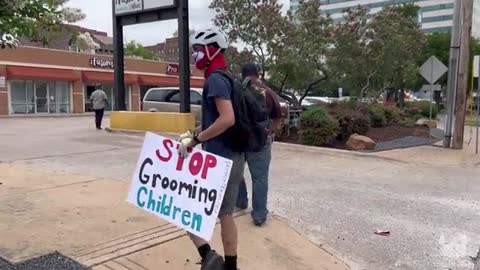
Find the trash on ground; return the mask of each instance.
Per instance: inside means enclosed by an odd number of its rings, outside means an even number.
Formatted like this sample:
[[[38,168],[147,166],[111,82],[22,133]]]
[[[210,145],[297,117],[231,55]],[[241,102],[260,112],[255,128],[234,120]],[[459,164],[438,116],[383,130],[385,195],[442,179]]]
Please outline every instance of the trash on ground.
[[[383,230],[375,229],[377,230],[373,233],[381,236],[390,236],[390,231],[388,230]]]

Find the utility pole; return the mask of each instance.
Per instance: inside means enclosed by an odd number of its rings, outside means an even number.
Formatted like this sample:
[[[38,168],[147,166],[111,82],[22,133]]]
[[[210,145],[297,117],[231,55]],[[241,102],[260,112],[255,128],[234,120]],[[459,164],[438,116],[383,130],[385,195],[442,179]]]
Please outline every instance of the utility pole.
[[[447,98],[446,102],[447,110],[447,115],[445,131],[444,144],[444,148],[450,148],[451,146],[453,119],[454,110],[455,106],[455,95],[457,83],[458,66],[460,54],[461,34],[461,6],[462,8],[461,0],[456,0],[455,5],[453,21],[452,30],[450,53],[448,77]]]
[[[462,149],[464,140],[464,132],[466,112],[467,107],[469,74],[470,66],[470,44],[473,14],[473,0],[463,0],[461,8],[463,23],[461,26],[461,33],[460,56],[456,94],[455,111],[455,118],[453,138],[452,147],[455,149]]]

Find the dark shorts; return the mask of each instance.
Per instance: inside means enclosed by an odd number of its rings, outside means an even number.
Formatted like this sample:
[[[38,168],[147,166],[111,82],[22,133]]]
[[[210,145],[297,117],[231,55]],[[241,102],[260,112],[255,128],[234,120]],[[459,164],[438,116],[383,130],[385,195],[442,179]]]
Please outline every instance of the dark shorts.
[[[237,197],[238,195],[239,187],[243,179],[245,159],[245,155],[242,153],[234,153],[231,159],[233,162],[233,164],[230,176],[224,196],[219,215],[220,218],[227,215],[232,215],[235,210]]]

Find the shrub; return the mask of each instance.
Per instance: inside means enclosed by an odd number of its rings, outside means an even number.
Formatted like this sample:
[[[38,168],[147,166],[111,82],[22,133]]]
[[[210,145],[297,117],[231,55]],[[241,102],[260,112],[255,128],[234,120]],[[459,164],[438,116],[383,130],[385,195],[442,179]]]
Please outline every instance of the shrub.
[[[368,109],[369,116],[372,127],[383,127],[387,125],[387,120],[383,106],[384,105],[379,104],[375,104],[371,106]]]
[[[409,127],[414,127],[418,119],[410,117],[406,117],[406,118],[401,119],[399,123],[401,126],[411,128]]]
[[[352,134],[356,133],[364,135],[369,131],[370,127],[370,120],[367,114],[362,113],[354,110],[349,107],[336,106],[330,109],[330,114],[338,121],[339,125],[339,131],[337,139],[341,140],[345,140],[349,138]]]
[[[403,111],[403,117],[406,118],[416,118],[417,120],[422,117],[421,111],[420,108],[413,106],[411,107],[405,107]]]
[[[301,115],[301,128],[300,132],[301,138],[302,143],[308,145],[319,146],[333,142],[337,136],[339,131],[339,125],[337,121],[332,116],[328,114],[326,109],[319,107],[311,107]]]
[[[402,119],[401,111],[398,107],[394,106],[384,106],[384,113],[386,118],[387,124],[387,125],[391,125],[398,124]]]
[[[416,101],[412,102],[405,102],[406,110],[411,110],[411,114],[413,111],[413,113],[417,112],[419,113],[421,117],[425,117],[428,118],[430,114],[430,101]],[[439,111],[439,107],[436,103],[432,103],[432,118],[436,118]]]

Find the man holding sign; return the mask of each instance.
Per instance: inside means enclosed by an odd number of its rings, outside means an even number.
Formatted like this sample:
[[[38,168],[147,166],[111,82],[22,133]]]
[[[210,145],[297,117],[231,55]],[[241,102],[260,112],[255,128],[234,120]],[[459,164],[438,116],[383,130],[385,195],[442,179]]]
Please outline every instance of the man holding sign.
[[[190,149],[199,144],[203,144],[203,150],[233,161],[231,172],[218,216],[220,220],[221,226],[225,260],[212,249],[208,242],[194,234],[189,233],[202,258],[202,269],[209,270],[237,270],[237,228],[233,217],[239,186],[243,178],[244,154],[233,150],[230,143],[231,138],[226,131],[234,126],[236,119],[232,99],[234,87],[230,81],[218,71],[226,71],[227,65],[223,54],[228,47],[228,40],[225,34],[218,30],[209,29],[204,31],[199,31],[192,36],[191,44],[193,45],[193,57],[197,68],[204,71],[206,81],[203,92],[202,113],[202,126],[196,130],[195,134],[189,132],[180,136],[179,154],[184,157],[188,156]]]

